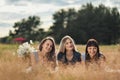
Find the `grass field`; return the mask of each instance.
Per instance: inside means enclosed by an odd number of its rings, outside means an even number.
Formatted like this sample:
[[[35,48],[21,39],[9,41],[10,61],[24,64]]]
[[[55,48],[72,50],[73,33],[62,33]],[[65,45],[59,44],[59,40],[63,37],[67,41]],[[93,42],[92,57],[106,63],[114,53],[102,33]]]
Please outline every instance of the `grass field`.
[[[106,57],[106,63],[105,67],[101,70],[89,69],[91,70],[86,70],[83,65],[78,65],[74,67],[68,66],[68,67],[64,69],[65,68],[58,68],[60,69],[56,72],[52,73],[48,71],[45,67],[41,66],[37,66],[35,70],[34,68],[34,71],[27,73],[26,74],[25,69],[27,66],[27,62],[24,62],[19,59],[16,53],[16,51],[18,47],[18,45],[0,44],[0,80],[120,80],[120,45],[100,45],[100,49],[101,53],[103,53]],[[85,45],[77,45],[77,48],[80,53],[84,53],[85,49]],[[36,44],[33,46],[37,48],[38,45]],[[58,50],[58,45],[57,48]],[[96,67],[95,65],[94,67]]]

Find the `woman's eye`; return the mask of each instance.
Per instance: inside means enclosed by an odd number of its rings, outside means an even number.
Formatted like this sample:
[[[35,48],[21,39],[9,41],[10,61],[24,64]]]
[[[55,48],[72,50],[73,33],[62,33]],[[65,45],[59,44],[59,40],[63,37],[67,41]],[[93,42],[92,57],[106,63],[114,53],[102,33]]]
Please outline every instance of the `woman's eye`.
[[[48,46],[49,46],[49,44],[45,44]]]
[[[94,48],[95,51],[97,48]]]
[[[50,45],[51,48],[54,46]]]
[[[65,43],[68,44],[68,43],[69,42]]]
[[[88,48],[90,50],[93,48]]]

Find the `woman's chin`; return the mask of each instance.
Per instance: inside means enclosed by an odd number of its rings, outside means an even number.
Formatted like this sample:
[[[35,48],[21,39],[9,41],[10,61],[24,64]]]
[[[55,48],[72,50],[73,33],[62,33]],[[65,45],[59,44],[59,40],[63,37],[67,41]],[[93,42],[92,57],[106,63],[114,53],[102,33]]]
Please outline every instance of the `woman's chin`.
[[[92,58],[96,55],[92,54],[94,55],[90,55],[91,59]]]

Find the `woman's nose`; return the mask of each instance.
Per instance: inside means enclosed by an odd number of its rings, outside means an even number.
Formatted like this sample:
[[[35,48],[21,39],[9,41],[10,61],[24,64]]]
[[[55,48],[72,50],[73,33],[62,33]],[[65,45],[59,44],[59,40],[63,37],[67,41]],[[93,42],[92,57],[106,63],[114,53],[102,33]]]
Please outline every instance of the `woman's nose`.
[[[91,49],[91,52],[94,52],[94,49]]]

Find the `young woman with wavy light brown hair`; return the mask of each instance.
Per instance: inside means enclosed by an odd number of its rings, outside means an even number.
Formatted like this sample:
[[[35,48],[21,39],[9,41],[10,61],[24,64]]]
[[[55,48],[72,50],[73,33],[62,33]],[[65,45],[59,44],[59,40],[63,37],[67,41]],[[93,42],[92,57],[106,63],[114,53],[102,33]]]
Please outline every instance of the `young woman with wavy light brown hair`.
[[[64,36],[61,41],[60,44],[58,52],[58,56],[57,57],[58,61],[62,63],[62,64],[69,65],[67,64],[72,64],[72,65],[78,62],[80,63],[81,61],[81,55],[77,50],[73,39],[69,36]]]
[[[39,49],[38,53],[34,54],[35,53],[31,54],[31,65],[34,66],[39,63],[40,64],[43,66],[48,67],[55,69],[56,65],[57,67],[56,60],[56,55],[55,51],[56,47],[55,49],[55,43],[54,38],[50,37],[47,37],[45,38],[40,42]]]

